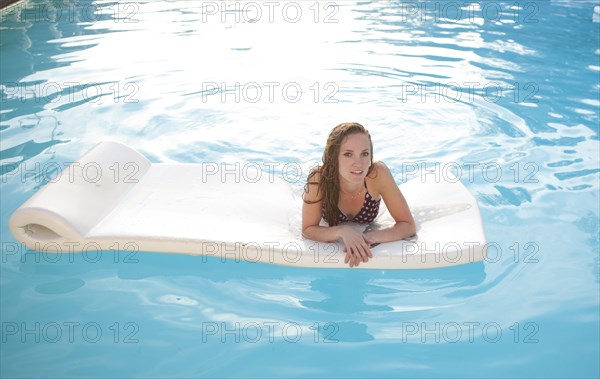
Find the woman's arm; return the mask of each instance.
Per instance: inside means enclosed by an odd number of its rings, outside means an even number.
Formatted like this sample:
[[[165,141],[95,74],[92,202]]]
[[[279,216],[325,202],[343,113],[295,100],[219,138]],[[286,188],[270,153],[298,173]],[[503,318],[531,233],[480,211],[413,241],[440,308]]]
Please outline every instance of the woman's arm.
[[[415,223],[407,203],[396,183],[388,167],[382,162],[375,163],[377,171],[376,181],[376,185],[389,212],[396,222],[393,226],[380,230],[365,233],[366,236],[375,243],[396,241],[413,236],[416,232]]]

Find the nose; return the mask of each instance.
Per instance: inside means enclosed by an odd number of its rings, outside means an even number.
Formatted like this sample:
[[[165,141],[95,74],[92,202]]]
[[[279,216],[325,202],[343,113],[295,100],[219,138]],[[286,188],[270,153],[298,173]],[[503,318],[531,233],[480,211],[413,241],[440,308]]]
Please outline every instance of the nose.
[[[355,155],[352,164],[353,162],[353,165],[358,167],[362,167],[364,159],[365,158],[359,155]]]

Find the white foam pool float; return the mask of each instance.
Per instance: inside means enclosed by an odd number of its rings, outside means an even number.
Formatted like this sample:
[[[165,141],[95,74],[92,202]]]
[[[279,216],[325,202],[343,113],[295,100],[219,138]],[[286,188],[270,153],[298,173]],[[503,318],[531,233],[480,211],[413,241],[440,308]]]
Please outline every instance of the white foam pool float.
[[[320,243],[301,237],[300,212],[301,201],[287,182],[270,173],[249,169],[241,173],[213,164],[154,164],[131,148],[117,142],[101,142],[63,172],[59,179],[44,186],[13,213],[9,222],[10,230],[16,239],[31,250],[69,252],[97,250],[124,250],[201,255],[293,266],[335,268],[346,267],[341,243]],[[417,236],[407,240],[380,244],[372,249],[374,257],[357,268],[371,269],[406,269],[443,267],[480,261],[485,258],[485,237],[477,202],[460,181],[448,176],[425,175],[401,185],[401,189],[411,208],[417,225]],[[370,228],[384,227],[394,222],[382,202],[379,216]],[[365,229],[365,225],[353,224],[357,228]]]

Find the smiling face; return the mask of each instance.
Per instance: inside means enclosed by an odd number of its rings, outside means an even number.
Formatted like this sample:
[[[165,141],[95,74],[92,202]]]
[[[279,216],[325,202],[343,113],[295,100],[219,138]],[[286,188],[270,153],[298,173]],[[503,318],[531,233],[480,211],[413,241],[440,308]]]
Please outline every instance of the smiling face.
[[[339,155],[339,172],[340,186],[349,185],[355,187],[363,183],[370,167],[372,163],[371,149],[371,145],[368,135],[361,133],[354,133],[347,136],[341,143]]]

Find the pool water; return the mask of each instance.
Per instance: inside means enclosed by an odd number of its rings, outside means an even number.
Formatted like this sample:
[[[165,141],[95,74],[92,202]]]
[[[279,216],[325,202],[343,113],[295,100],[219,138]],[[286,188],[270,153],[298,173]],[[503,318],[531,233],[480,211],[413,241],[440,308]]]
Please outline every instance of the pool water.
[[[384,1],[276,2],[147,1],[140,2],[30,0],[3,11],[0,27],[1,244],[1,322],[0,377],[600,377],[599,144],[600,72],[600,3],[596,1],[419,2]],[[143,252],[122,248],[78,254],[26,251],[8,232],[8,217],[26,200],[97,142],[109,139],[124,142],[157,162],[204,162],[252,165],[267,163],[299,193],[308,169],[319,161],[329,129],[343,121],[359,121],[372,132],[376,159],[387,163],[399,184],[422,175],[457,175],[479,201],[488,243],[488,260],[463,266],[426,270],[364,270],[296,268],[213,258]]]

